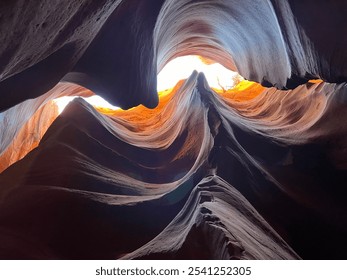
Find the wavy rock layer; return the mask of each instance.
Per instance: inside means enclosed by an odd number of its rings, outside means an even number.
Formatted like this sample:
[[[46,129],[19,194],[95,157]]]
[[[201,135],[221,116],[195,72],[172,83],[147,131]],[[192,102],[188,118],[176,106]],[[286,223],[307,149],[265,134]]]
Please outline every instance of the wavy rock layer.
[[[346,87],[326,84],[309,84],[287,92],[279,92],[252,85],[232,90],[221,96],[210,90],[203,75],[196,72],[186,81],[181,82],[168,94],[162,97],[156,110],[140,107],[127,111],[113,111],[103,115],[81,99],[75,99],[51,125],[38,146],[23,159],[9,167],[0,176],[1,187],[0,221],[2,238],[9,241],[2,244],[2,258],[161,258],[268,259],[317,258],[344,258],[344,251],[332,248],[329,240],[333,239],[345,246],[346,224],[340,220],[346,213],[343,184],[347,172],[337,167],[344,164],[345,157],[334,158],[335,152],[327,148],[328,142],[340,140],[343,144],[344,133],[324,135],[319,130],[331,111],[336,109],[338,97]],[[301,127],[300,135],[311,135],[301,139],[296,137],[295,127]],[[293,110],[286,110],[287,106],[297,107],[296,118],[291,119]],[[247,96],[246,92],[254,98],[242,101],[237,96]],[[274,100],[282,101],[280,111]],[[252,105],[259,110],[251,110]]]
[[[152,259],[299,259],[347,259],[346,187],[347,168],[346,125],[343,118],[346,112],[347,76],[346,5],[340,1],[320,2],[306,1],[248,0],[190,1],[186,0],[44,1],[39,5],[34,1],[2,1],[0,10],[0,170],[0,258],[9,259]],[[243,82],[232,90],[217,93],[210,89],[203,75],[196,72],[159,97],[156,91],[156,75],[172,58],[189,54],[202,55],[206,61],[217,61],[248,79],[262,84]],[[65,95],[89,96],[96,93],[127,111],[96,109],[81,99],[75,99],[60,116],[52,100]],[[308,82],[314,78],[322,81]]]

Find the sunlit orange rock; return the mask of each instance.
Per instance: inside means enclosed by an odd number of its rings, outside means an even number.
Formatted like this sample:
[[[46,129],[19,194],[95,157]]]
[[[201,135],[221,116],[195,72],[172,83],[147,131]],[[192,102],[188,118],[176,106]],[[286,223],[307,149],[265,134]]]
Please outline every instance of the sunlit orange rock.
[[[168,0],[78,1],[28,1],[3,1],[0,8],[0,259],[347,259],[346,193],[347,169],[347,124],[344,120],[347,110],[347,41],[343,38],[347,28],[346,5],[343,1],[317,1],[314,6],[306,1],[270,1],[238,0],[206,1]],[[217,62],[245,77],[234,88],[218,90],[210,88],[203,73],[193,72],[189,78],[178,82],[173,89],[156,93],[156,76],[170,60],[183,55],[199,55],[205,63]],[[87,97],[96,93],[121,109],[95,108],[81,98],[74,99],[59,116],[54,100],[63,96]]]

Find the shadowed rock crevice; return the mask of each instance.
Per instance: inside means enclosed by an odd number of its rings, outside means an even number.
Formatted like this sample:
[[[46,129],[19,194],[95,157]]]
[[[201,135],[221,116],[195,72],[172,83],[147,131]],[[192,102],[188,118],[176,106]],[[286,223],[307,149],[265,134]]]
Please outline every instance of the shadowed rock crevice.
[[[347,75],[346,4],[340,1],[219,0],[141,1],[137,0],[65,1],[3,1],[0,5],[0,213],[0,259],[347,259],[346,189],[347,171],[346,79]],[[245,78],[232,88],[219,90],[210,88],[203,73],[193,72],[189,78],[177,82],[174,88],[157,93],[157,75],[170,60],[183,55],[198,55],[207,63],[218,63],[238,72]],[[76,98],[59,114],[56,99],[63,96],[89,97],[96,93],[113,104],[128,110],[94,107],[81,98]]]

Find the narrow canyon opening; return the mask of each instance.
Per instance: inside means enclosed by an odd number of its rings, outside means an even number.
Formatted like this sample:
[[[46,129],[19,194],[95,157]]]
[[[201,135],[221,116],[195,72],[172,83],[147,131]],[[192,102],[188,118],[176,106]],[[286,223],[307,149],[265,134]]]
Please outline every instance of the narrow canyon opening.
[[[31,0],[0,3],[0,185],[0,259],[347,259],[347,243],[346,238],[347,124],[343,119],[347,112],[347,42],[342,35],[347,31],[346,6],[343,1],[311,3],[286,0],[282,1],[225,0],[217,1],[158,0],[86,1],[41,1],[40,5]]]

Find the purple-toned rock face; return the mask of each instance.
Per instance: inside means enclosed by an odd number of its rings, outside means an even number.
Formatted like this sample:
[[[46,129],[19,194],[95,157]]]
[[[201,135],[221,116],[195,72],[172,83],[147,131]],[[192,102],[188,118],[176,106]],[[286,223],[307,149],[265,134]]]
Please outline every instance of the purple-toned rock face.
[[[347,39],[347,4],[342,1],[242,0],[159,0],[45,1],[17,1],[0,2],[0,259],[7,259],[347,259],[347,190],[347,124],[344,120],[347,110]],[[233,89],[218,93],[209,86],[202,73],[195,72],[166,94],[157,94],[157,75],[170,60],[183,55],[199,55],[208,61],[215,61],[257,83],[242,82]],[[54,99],[63,96],[90,96],[97,93],[113,104],[127,110],[108,110],[104,108],[94,108],[81,98],[73,100],[59,116]]]

